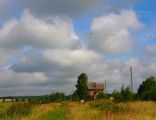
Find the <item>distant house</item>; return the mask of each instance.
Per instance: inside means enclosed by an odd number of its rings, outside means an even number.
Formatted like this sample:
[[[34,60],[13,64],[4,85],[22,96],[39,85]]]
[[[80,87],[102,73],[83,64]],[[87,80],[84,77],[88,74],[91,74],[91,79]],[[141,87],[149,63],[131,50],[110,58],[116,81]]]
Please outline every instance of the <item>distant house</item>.
[[[88,93],[89,97],[94,99],[96,95],[103,92],[104,90],[104,84],[100,83],[90,82],[88,85]]]

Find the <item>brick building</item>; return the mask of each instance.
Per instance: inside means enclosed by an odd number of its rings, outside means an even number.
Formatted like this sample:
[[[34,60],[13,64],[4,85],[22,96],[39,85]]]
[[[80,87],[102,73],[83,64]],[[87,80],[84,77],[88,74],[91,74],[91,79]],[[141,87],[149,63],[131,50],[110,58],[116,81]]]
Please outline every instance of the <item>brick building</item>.
[[[90,82],[88,85],[88,93],[89,97],[94,99],[95,97],[98,93],[102,93],[104,90],[104,84],[100,83]]]

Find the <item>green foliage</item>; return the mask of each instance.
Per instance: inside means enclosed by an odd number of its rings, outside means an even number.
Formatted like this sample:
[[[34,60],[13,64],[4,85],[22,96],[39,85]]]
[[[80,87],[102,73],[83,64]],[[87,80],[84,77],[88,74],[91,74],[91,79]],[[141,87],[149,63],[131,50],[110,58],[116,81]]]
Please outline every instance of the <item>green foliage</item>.
[[[97,94],[95,99],[106,99],[106,95],[102,92],[98,94]]]
[[[123,85],[121,88],[121,94],[123,101],[132,101],[133,97],[133,94],[131,90],[130,91],[130,87],[123,88],[125,87]]]
[[[28,97],[29,101],[29,103],[34,104],[43,104],[52,102],[57,101],[64,101],[66,98],[64,93],[60,93],[56,92],[58,93],[54,93],[50,95],[38,96],[32,96]]]
[[[130,87],[123,88],[125,87],[122,85],[121,90],[120,92],[115,90],[114,92],[113,90],[113,94],[112,94],[114,98],[115,101],[117,102],[121,102],[132,101],[133,100],[133,96],[134,96],[130,89]]]
[[[56,92],[58,93],[51,94],[50,97],[51,101],[59,101],[57,102],[61,101],[64,101],[65,99],[65,95],[66,94],[62,93]]]
[[[141,99],[146,100],[156,100],[156,78],[152,76],[148,78],[144,81],[142,83],[139,87],[138,91],[138,95]]]
[[[83,73],[79,76],[78,77],[78,78],[76,86],[78,95],[81,100],[86,100],[87,93],[87,89],[88,77],[85,73]]]
[[[141,99],[146,100],[155,100],[156,102],[156,89],[154,89],[150,90],[144,91],[141,97]]]
[[[78,91],[76,90],[75,90],[72,96],[72,100],[75,101],[79,101],[80,100],[78,95]]]
[[[50,103],[52,101],[49,95],[45,95],[43,96],[37,96],[29,97],[29,103],[34,104],[39,104]]]
[[[116,90],[114,90],[112,94],[113,97],[116,102],[118,102],[122,101],[122,96],[120,92]]]

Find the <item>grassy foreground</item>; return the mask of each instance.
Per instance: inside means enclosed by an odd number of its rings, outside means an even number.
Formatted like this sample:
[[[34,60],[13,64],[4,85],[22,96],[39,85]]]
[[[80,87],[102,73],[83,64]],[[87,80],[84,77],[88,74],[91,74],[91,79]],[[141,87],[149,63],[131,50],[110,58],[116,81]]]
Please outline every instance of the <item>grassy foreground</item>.
[[[114,103],[110,101],[106,100],[99,100],[95,101],[89,102],[84,103],[74,102],[50,103],[48,104],[30,105],[27,103],[0,103],[0,120],[156,120],[156,103],[154,102],[134,102],[118,103]]]

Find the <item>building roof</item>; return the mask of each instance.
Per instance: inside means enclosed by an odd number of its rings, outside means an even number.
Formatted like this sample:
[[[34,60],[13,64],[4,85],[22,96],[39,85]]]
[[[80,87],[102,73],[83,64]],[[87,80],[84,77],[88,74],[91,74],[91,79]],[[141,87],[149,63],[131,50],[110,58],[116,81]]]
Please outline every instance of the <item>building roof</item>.
[[[88,89],[92,90],[90,89],[104,89],[104,84],[100,83],[91,82],[90,84],[89,82]]]

